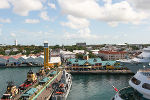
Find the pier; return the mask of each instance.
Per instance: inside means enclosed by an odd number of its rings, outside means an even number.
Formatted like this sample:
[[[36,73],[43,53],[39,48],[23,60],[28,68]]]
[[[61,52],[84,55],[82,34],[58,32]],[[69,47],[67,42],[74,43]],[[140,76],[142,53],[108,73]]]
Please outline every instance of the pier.
[[[71,70],[67,70],[67,72],[70,72],[72,74],[132,74],[134,73],[129,70],[93,70],[83,71]]]

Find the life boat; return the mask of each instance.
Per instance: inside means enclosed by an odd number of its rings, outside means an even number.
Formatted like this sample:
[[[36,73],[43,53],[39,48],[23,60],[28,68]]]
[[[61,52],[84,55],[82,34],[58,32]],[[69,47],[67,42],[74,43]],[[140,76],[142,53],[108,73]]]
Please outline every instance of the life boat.
[[[55,92],[58,94],[63,94],[63,92]]]

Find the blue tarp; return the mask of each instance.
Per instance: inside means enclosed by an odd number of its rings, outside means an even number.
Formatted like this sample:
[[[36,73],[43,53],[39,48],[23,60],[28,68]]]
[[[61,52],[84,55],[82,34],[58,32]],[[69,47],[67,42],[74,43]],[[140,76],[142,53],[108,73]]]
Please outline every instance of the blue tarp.
[[[27,96],[31,96],[39,89],[35,88],[32,88],[26,92],[21,96],[25,96],[23,97]]]
[[[44,78],[38,82],[42,83],[46,83],[49,79],[50,78],[46,77]]]

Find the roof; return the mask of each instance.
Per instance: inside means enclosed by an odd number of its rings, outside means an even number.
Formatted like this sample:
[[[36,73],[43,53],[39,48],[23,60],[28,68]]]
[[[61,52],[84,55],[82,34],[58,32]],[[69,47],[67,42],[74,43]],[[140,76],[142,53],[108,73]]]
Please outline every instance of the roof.
[[[56,71],[54,71],[49,74],[53,75],[56,74]]]
[[[57,63],[61,62],[61,58],[59,57],[51,57],[50,59],[50,63]]]
[[[99,51],[99,53],[108,54],[126,54],[128,52],[122,51]]]
[[[30,89],[21,96],[29,96],[33,95],[37,90],[38,92],[38,89],[36,88],[32,88]]]
[[[90,58],[87,60],[74,59],[76,58],[73,59],[69,59],[67,60],[73,64],[84,65],[86,63],[90,63],[88,64],[94,65],[98,63],[101,63],[103,65],[101,66],[109,65],[113,65],[117,62],[115,61],[103,61],[99,58]]]
[[[10,58],[10,56],[1,56],[0,58],[5,59],[6,59],[6,60]]]
[[[50,78],[46,77],[39,81],[40,83],[44,83],[48,81],[49,79]]]

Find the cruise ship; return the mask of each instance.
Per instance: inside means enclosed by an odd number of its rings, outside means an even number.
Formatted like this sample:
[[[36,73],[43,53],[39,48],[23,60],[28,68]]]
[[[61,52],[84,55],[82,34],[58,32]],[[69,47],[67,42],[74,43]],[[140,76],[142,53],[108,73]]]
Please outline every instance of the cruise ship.
[[[63,73],[61,79],[58,83],[54,84],[53,85],[54,92],[53,93],[50,100],[66,100],[68,95],[71,88],[72,83],[72,79],[71,74],[67,73],[66,70],[63,70]]]
[[[140,69],[150,68],[150,47],[146,47],[148,48],[144,48],[142,51],[142,53],[135,58],[131,59],[120,60],[116,61],[122,65],[122,66],[126,67],[131,70],[131,71],[135,73]]]
[[[150,100],[150,69],[144,69],[143,71],[143,69],[138,71],[137,72],[129,81],[129,83],[130,87],[128,87],[124,88],[117,92],[118,93],[114,96],[112,100]]]

